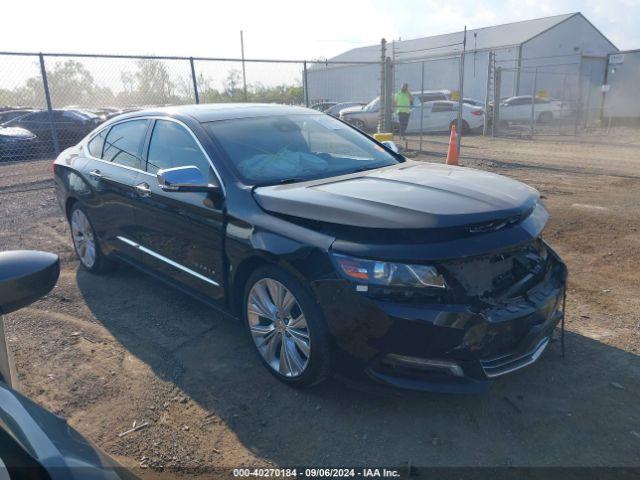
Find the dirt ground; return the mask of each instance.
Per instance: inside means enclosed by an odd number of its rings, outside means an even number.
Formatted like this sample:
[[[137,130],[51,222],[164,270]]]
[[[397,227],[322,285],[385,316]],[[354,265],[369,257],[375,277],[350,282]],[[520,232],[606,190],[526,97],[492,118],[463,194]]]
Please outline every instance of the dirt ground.
[[[62,257],[62,272],[56,289],[43,300],[6,317],[8,336],[23,393],[55,412],[138,475],[150,477],[162,474],[178,476],[237,466],[343,465],[434,466],[640,466],[640,132],[620,130],[607,136],[551,137],[532,141],[467,137],[463,141],[462,164],[511,176],[539,188],[552,217],[544,235],[569,264],[570,285],[567,303],[567,353],[562,359],[558,342],[553,343],[537,364],[495,382],[489,393],[479,396],[452,396],[379,392],[333,380],[311,391],[296,391],[283,386],[264,370],[252,350],[251,341],[239,322],[221,316],[179,292],[126,267],[106,276],[93,276],[80,269],[73,254],[67,225],[53,198],[50,160],[0,165],[0,250],[28,248],[54,251]],[[433,136],[424,148],[444,153],[447,138]],[[121,438],[117,434],[130,429],[135,421],[149,426]],[[441,155],[424,156],[420,159],[442,162]]]

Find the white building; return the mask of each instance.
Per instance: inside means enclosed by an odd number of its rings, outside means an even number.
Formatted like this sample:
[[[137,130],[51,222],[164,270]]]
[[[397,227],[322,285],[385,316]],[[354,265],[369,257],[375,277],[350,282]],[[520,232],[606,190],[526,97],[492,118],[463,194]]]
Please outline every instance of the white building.
[[[495,54],[496,66],[503,67],[500,97],[533,93],[534,85],[537,93],[544,92],[553,97],[574,100],[581,98],[584,104],[599,105],[601,86],[604,80],[607,55],[619,51],[610,41],[579,12],[476,29],[467,31],[464,80],[464,96],[484,100],[487,89],[488,60],[490,51]],[[402,82],[408,82],[412,90],[420,90],[422,82],[422,68],[424,60],[424,89],[447,89],[459,92],[459,60],[462,49],[463,32],[387,43],[387,55],[394,60],[394,89],[398,89]],[[307,78],[310,101],[367,101],[380,94],[381,64],[361,65],[328,64],[315,65],[309,68]],[[333,58],[329,62],[380,61],[381,52],[380,44],[350,50]]]

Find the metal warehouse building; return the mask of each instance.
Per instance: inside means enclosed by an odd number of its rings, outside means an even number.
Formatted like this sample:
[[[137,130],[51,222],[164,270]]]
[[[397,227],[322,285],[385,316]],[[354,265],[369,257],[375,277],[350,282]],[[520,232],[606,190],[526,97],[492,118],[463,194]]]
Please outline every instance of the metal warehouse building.
[[[606,82],[608,88],[605,94],[603,115],[610,117],[636,119],[640,118],[640,88],[637,83],[640,79],[640,50],[633,50],[616,53],[609,56],[608,67]]]
[[[600,90],[605,78],[607,55],[619,51],[608,39],[579,12],[483,28],[468,30],[464,69],[464,96],[484,100],[487,89],[490,53],[495,55],[495,67],[502,67],[500,97],[531,94],[534,90],[552,97],[570,100],[581,100],[583,106],[595,109],[600,106],[601,98]],[[463,31],[436,36],[395,42],[387,44],[387,55],[393,59],[394,89],[406,80],[413,91],[421,89],[422,69],[424,63],[424,88],[459,91],[459,65],[462,49]],[[354,65],[334,64],[330,62],[380,61],[381,45],[373,45],[350,50],[329,60],[326,65],[316,65],[308,70],[307,81],[313,100],[344,101],[367,101],[379,95],[381,70],[380,65]]]

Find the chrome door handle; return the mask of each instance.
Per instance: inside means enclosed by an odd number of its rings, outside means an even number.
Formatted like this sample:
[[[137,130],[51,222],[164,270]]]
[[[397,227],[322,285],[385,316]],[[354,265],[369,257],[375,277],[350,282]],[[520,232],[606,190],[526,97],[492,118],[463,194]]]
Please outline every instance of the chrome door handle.
[[[134,187],[138,195],[142,197],[146,197],[150,196],[151,192],[149,185],[145,182],[142,183],[138,184]]]
[[[89,177],[95,180],[100,180],[104,178],[100,171],[101,170],[95,169],[89,173]]]

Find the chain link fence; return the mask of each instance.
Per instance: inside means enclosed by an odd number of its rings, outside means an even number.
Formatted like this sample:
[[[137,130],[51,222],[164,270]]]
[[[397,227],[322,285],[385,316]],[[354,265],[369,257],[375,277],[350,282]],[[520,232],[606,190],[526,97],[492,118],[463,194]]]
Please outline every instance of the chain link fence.
[[[576,61],[538,67],[521,67],[517,68],[500,66],[495,63],[489,69],[489,80],[487,84],[487,121],[484,132],[497,136],[518,137],[528,137],[556,135],[577,135],[583,132],[607,131],[610,120],[602,104],[602,89],[604,68],[604,59],[596,58],[582,57]]]
[[[76,143],[102,122],[121,113],[151,107],[199,103],[263,102],[308,106],[338,117],[369,133],[377,131],[403,133],[400,143],[404,148],[440,154],[446,154],[451,126],[456,125],[459,135],[480,133],[499,136],[574,135],[581,131],[608,130],[611,120],[602,104],[603,59],[578,56],[569,63],[561,59],[536,58],[542,66],[519,65],[515,49],[465,52],[465,42],[418,50],[388,49],[383,39],[377,61],[282,60],[70,54],[31,54],[0,52],[0,161],[50,156]],[[393,100],[405,82],[413,96],[405,133],[400,131],[400,120]],[[449,54],[437,53],[445,46]]]
[[[476,109],[463,101],[462,76],[461,67],[462,55],[452,55],[408,61],[397,61],[393,63],[392,86],[394,92],[399,92],[406,82],[413,98],[413,102],[405,127],[400,125],[399,115],[394,111],[393,118],[393,129],[399,134],[401,145],[407,150],[413,150],[435,154],[445,155],[448,147],[450,130],[455,126],[460,135],[480,131],[483,123],[483,108],[477,107],[478,115],[471,115],[470,111]]]
[[[380,71],[378,62],[346,62],[278,60],[103,55],[25,54],[0,52],[0,160],[50,157],[79,141],[99,124],[119,114],[141,109],[183,104],[251,102],[309,106],[322,110],[346,102],[364,105],[381,92],[375,89],[358,88],[360,78]],[[335,82],[328,73],[337,70],[341,72],[342,82]],[[329,112],[338,116],[339,108]]]

